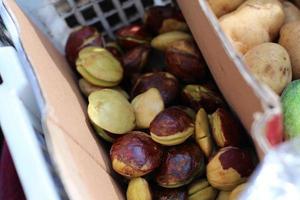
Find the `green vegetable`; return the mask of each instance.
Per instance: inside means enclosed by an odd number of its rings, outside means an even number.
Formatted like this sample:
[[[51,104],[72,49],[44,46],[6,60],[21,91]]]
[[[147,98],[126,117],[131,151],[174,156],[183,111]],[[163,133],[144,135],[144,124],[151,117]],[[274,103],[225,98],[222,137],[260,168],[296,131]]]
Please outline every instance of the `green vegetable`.
[[[286,88],[281,97],[282,106],[283,110],[284,122],[284,126],[286,135],[288,138],[292,138],[297,136],[300,135],[300,80],[298,80],[291,82]]]

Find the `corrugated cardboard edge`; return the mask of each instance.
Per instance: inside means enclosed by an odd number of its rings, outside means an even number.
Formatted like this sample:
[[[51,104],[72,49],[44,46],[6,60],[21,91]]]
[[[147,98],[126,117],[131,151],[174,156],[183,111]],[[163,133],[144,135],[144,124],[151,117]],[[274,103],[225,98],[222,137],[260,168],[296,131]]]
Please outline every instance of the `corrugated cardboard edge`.
[[[281,110],[279,98],[269,89],[258,82],[250,73],[246,68],[240,56],[235,51],[233,47],[221,29],[217,20],[206,1],[198,0],[192,1],[176,0],[182,11],[198,45],[202,52],[207,62],[211,72],[215,80],[227,101],[239,117],[241,121],[253,138],[256,144],[257,149],[261,156],[272,147],[271,146],[266,138],[264,129],[265,124],[273,118],[281,114]]]
[[[17,21],[19,27],[21,41],[39,82],[46,104],[45,110],[43,111],[44,115],[43,124],[48,147],[52,158],[66,190],[71,199],[85,200],[88,199],[123,199],[124,197],[120,189],[110,175],[110,169],[108,155],[98,143],[90,128],[85,112],[86,106],[71,75],[72,73],[69,67],[62,56],[57,51],[47,40],[44,36],[33,27],[31,23],[17,5],[15,1],[7,0],[4,3],[12,12]]]

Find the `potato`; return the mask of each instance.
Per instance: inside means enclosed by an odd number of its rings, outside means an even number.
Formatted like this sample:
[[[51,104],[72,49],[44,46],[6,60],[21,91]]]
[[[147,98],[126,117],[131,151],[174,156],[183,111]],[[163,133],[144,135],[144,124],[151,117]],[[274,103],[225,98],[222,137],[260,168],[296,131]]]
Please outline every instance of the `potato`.
[[[263,43],[249,50],[244,56],[244,60],[247,66],[257,79],[262,82],[269,86],[275,93],[280,94],[287,85],[292,79],[292,71],[290,59],[287,51],[283,47],[278,44],[274,43]]]
[[[295,21],[297,22],[292,22],[287,24],[283,26],[280,32],[280,36],[279,43],[281,45],[286,49],[289,54],[291,60],[292,68],[293,79],[299,79],[300,77],[300,21]]]
[[[285,18],[281,2],[278,0],[248,0],[240,6],[237,10],[224,16],[219,19],[221,26],[224,32],[232,43],[235,48],[239,53],[243,54],[255,46],[263,43],[272,41],[278,34],[283,23]]]
[[[284,24],[288,24],[287,23],[300,20],[300,11],[295,5],[288,1],[284,1],[283,4],[283,8],[285,15],[285,20]]]
[[[208,2],[211,8],[215,14],[218,18],[225,14],[226,14],[234,10],[244,2],[246,0],[208,0]]]

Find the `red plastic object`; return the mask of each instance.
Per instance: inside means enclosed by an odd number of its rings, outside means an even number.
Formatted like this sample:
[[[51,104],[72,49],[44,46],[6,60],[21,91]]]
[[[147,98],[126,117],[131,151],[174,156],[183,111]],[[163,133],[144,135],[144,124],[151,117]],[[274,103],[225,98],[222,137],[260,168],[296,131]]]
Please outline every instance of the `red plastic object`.
[[[283,124],[283,119],[282,115],[275,115],[268,123],[267,121],[266,128],[266,136],[269,142],[272,146],[276,146],[278,144],[282,143],[284,139]]]

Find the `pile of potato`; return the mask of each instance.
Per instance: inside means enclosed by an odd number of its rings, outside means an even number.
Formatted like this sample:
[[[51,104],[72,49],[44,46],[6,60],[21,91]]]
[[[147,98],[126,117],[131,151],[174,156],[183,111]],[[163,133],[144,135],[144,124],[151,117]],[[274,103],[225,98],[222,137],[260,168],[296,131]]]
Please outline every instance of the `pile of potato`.
[[[299,97],[299,90],[297,89],[298,81],[292,81],[300,78],[300,11],[298,6],[300,6],[300,1],[274,0],[207,0],[216,16],[218,17],[220,25],[237,52],[241,54],[248,69],[259,81],[269,86],[276,94],[281,95],[284,115],[285,131],[288,137],[294,136],[300,134],[300,123],[298,127],[299,116],[296,112],[300,107],[300,103],[297,99],[289,96]],[[286,89],[289,84],[291,89]]]

